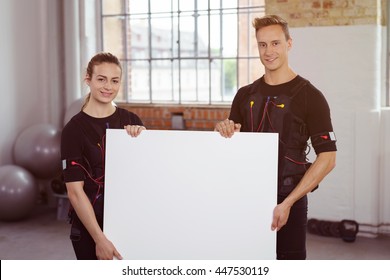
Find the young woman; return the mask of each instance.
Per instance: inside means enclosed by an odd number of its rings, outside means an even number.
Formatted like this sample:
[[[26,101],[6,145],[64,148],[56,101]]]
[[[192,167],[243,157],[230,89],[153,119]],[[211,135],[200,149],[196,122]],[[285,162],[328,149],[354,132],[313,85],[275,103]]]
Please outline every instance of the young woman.
[[[138,116],[126,110],[114,106],[112,102],[117,95],[120,87],[122,71],[119,59],[110,53],[97,53],[88,64],[85,80],[90,89],[82,110],[67,123],[62,132],[61,149],[61,155],[63,166],[63,175],[71,205],[70,217],[72,226],[70,237],[77,259],[104,259],[123,258],[112,243],[103,233],[104,176],[105,156],[105,137],[107,128],[125,129],[131,137],[137,137],[145,127]]]

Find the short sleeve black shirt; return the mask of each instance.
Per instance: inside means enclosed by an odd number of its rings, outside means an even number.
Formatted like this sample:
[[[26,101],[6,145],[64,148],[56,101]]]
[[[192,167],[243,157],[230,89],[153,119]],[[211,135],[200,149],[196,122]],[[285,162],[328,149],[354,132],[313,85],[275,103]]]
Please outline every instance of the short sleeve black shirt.
[[[62,132],[61,147],[61,154],[63,169],[63,176],[65,182],[83,181],[89,177],[89,175],[93,178],[98,178],[104,175],[105,140],[106,128],[123,129],[125,125],[143,125],[141,119],[135,114],[124,109],[117,107],[115,112],[110,116],[103,118],[95,118],[90,116],[82,111],[77,114],[67,123]],[[77,163],[80,165],[72,165],[72,161]]]
[[[333,132],[333,128],[331,120],[330,109],[328,104],[323,94],[309,82],[299,90],[303,93],[301,94],[296,94],[291,105],[291,109],[293,113],[305,122],[310,137],[326,132]],[[250,122],[246,108],[250,106],[248,96],[250,94],[268,96],[290,95],[295,94],[292,89],[296,88],[304,79],[301,76],[297,75],[292,81],[278,85],[272,85],[266,84],[263,77],[250,84],[239,89],[233,101],[229,118],[235,122],[242,125],[241,131],[248,132],[252,131]],[[329,141],[326,143],[321,143],[321,145],[312,144],[317,154],[322,152],[335,151],[337,150],[335,141]]]

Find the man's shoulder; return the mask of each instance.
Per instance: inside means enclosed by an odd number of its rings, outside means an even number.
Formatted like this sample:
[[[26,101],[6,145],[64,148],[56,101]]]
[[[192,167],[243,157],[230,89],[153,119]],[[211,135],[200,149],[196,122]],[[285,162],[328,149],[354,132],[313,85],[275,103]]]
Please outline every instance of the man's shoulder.
[[[299,75],[296,77],[296,81],[294,85],[291,90],[294,93],[298,93],[302,91],[303,88],[307,94],[321,94],[321,91],[315,86],[311,83],[311,81]]]
[[[260,86],[262,78],[260,78],[251,83],[241,87],[238,91],[238,94],[251,94],[257,91],[257,90]]]

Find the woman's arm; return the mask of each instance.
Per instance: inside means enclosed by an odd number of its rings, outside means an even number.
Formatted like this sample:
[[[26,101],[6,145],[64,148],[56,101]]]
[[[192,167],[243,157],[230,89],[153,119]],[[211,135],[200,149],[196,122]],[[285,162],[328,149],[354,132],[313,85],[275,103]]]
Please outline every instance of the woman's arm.
[[[96,243],[96,254],[98,259],[102,259],[106,260],[115,257],[119,259],[123,259],[119,253],[114,246],[111,241],[108,240],[101,229],[98,223],[92,206],[86,194],[83,189],[84,181],[78,181],[76,182],[72,182],[66,183],[67,191],[69,200],[77,215]]]

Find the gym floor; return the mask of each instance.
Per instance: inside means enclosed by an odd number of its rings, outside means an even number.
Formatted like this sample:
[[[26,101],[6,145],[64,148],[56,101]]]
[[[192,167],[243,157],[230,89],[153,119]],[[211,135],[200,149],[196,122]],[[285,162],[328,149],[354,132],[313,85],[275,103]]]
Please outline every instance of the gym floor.
[[[57,209],[53,207],[38,205],[34,210],[29,217],[17,222],[0,222],[0,260],[74,260],[75,258],[71,244],[69,240],[69,225],[64,219],[58,219]],[[363,237],[358,235],[354,243],[344,242],[341,238],[327,237],[311,234],[307,234],[307,258],[310,260],[390,260],[390,236],[380,236],[376,238],[371,238]]]

